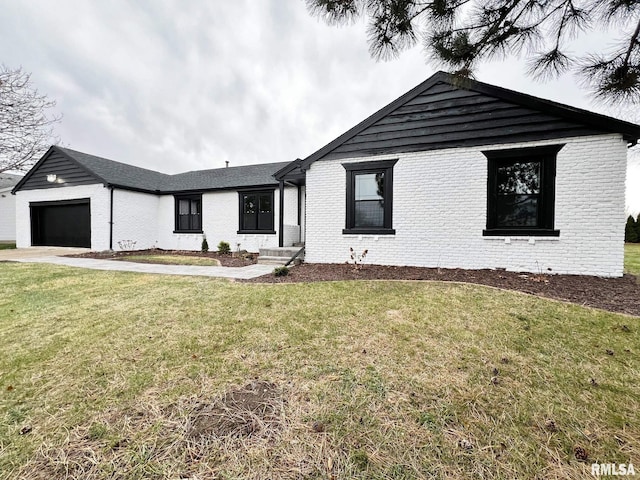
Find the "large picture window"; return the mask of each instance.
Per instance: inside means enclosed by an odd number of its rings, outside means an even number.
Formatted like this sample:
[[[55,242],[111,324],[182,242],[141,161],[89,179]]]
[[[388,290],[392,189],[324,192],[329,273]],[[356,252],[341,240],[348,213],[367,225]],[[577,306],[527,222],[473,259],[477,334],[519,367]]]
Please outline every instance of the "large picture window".
[[[392,228],[392,205],[393,167],[398,160],[380,161],[343,164],[346,171],[346,189],[347,193],[346,206],[346,226],[342,233],[351,234],[392,234],[396,232]]]
[[[263,191],[239,192],[240,204],[239,206],[240,210],[239,229],[238,233],[275,233],[274,228],[274,190]]]
[[[181,195],[175,197],[175,232],[182,233],[202,233],[202,214],[201,210],[202,200],[202,196],[199,194],[195,195]]]
[[[487,227],[483,235],[519,235],[558,236],[560,232],[554,229],[555,189],[556,155],[563,145],[491,151],[483,152],[488,159]]]

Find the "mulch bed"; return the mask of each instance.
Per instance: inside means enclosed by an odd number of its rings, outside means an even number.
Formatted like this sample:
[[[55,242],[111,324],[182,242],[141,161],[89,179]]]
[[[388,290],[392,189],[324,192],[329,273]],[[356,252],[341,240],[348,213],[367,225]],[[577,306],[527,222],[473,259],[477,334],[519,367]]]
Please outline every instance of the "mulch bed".
[[[125,251],[118,251],[88,252],[80,254],[68,255],[68,257],[85,258],[124,260],[129,256],[148,255],[171,255],[201,257],[217,259],[223,267],[240,267],[255,264],[257,260],[257,255],[246,254],[241,256],[234,254],[220,254],[216,252],[186,251],[180,250],[147,249],[149,250]]]
[[[474,283],[523,292],[539,296],[568,301],[573,303],[636,316],[640,316],[640,281],[635,276],[625,275],[621,278],[606,278],[576,275],[549,275],[527,274],[497,270],[474,270],[366,265],[356,271],[352,265],[342,264],[303,264],[290,269],[288,276],[276,277],[272,274],[242,281],[253,283],[281,283],[350,280],[430,280]]]
[[[640,316],[640,280],[632,275],[625,275],[621,278],[606,278],[578,275],[544,275],[519,273],[500,270],[475,270],[385,266],[377,265],[363,265],[357,270],[350,264],[303,264],[290,269],[288,276],[276,277],[271,274],[247,280],[237,281],[251,283],[287,283],[350,280],[427,280],[448,281],[472,283],[519,291],[539,296],[567,301],[578,304],[636,316]],[[257,255],[238,256],[234,254],[219,254],[215,252],[206,252],[152,249],[143,251],[91,252],[68,256],[73,257],[107,259],[124,259],[132,255],[179,255],[214,258],[220,261],[222,266],[231,267],[239,267],[255,264],[257,260]]]

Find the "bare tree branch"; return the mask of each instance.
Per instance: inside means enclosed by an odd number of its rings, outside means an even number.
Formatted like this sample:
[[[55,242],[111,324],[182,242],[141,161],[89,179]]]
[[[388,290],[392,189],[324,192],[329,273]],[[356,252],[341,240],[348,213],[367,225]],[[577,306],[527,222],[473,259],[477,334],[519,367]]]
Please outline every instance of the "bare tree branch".
[[[414,46],[420,37],[427,57],[460,75],[472,75],[475,64],[496,56],[518,55],[525,57],[530,75],[536,79],[555,77],[573,69],[582,76],[584,85],[592,89],[595,97],[609,102],[628,101],[640,104],[640,0],[306,0],[311,13],[332,24],[351,23],[362,16],[368,19],[368,39],[371,55],[377,60],[394,58],[403,51]],[[565,50],[565,43],[579,34],[615,26],[622,34],[622,45],[612,52],[607,52],[604,44],[599,52],[593,52],[579,58]]]
[[[54,134],[54,125],[61,120],[61,116],[49,115],[48,111],[55,106],[55,102],[50,100],[46,96],[41,94],[32,86],[30,75],[20,68],[12,70],[3,65],[0,69],[0,173],[8,170],[21,171],[26,171],[38,160],[51,144],[58,143],[59,139]]]

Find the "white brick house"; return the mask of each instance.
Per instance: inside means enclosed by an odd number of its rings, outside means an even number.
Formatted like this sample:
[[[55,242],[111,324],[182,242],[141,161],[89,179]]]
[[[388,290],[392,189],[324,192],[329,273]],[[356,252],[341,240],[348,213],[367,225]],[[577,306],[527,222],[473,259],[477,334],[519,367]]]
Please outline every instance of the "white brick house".
[[[306,207],[306,261],[313,263],[344,263],[349,257],[349,249],[368,252],[366,263],[468,269],[502,268],[514,271],[619,276],[623,273],[624,237],[624,190],[628,145],[634,145],[640,136],[640,126],[478,82],[439,72],[305,159],[293,162],[275,175],[281,179],[305,177]]]
[[[52,147],[15,188],[18,248],[44,245],[88,247],[95,251],[158,248],[170,250],[200,250],[205,235],[212,250],[221,240],[230,243],[231,248],[257,252],[260,248],[278,246],[280,242],[290,245],[300,240],[298,185],[276,181],[272,174],[286,163],[265,164],[167,175],[60,147]],[[285,206],[283,224],[279,223],[281,198]]]
[[[486,149],[502,149],[504,145],[375,156],[366,158],[348,158],[314,163],[306,174],[307,201],[306,261],[314,263],[342,263],[347,259],[350,246],[357,251],[368,250],[367,263],[472,269],[497,268],[520,271],[551,273],[575,273],[618,277],[622,272],[624,236],[624,191],[617,182],[624,178],[626,166],[626,144],[618,134],[562,139],[563,147],[557,158],[556,205],[555,228],[560,231],[560,236],[509,235],[485,236],[487,200],[487,159],[481,152]],[[343,233],[346,220],[334,213],[345,209],[346,183],[332,180],[345,176],[344,163],[392,159],[397,159],[393,172],[393,234]],[[515,144],[508,147],[549,145],[558,142],[546,140],[524,144]]]
[[[495,268],[529,272],[622,276],[623,266],[624,230],[624,193],[627,146],[640,139],[640,126],[478,82],[439,72],[306,158],[287,163],[258,165],[167,175],[54,146],[14,189],[17,196],[17,247],[52,244],[86,245],[95,250],[127,248],[200,249],[203,233],[213,248],[221,239],[250,251],[305,241],[307,263],[345,263],[351,249],[368,250],[367,263],[472,269]]]

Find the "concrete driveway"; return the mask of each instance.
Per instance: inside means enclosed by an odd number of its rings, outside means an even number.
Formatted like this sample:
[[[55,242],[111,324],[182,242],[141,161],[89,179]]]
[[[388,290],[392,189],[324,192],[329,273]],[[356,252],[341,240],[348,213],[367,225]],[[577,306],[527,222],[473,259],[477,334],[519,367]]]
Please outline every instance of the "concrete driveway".
[[[27,248],[0,250],[0,261],[16,261],[40,258],[45,257],[57,256],[75,254],[89,252],[91,249],[83,248],[59,247],[31,247]]]

